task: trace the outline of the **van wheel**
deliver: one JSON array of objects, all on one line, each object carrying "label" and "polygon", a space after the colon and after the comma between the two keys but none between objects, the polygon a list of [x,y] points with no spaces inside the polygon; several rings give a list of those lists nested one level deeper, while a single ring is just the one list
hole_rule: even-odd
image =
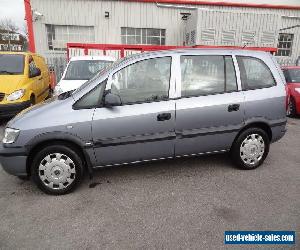
[{"label": "van wheel", "polygon": [[31,95],[30,100],[30,106],[34,106],[36,102],[35,103],[35,99],[34,95]]},{"label": "van wheel", "polygon": [[39,188],[44,192],[48,194],[57,195],[61,195],[69,193],[75,189],[81,181],[83,174],[83,163],[77,152],[73,149],[64,145],[53,145],[46,147],[37,153],[33,161],[32,168],[32,175],[33,179]]},{"label": "van wheel", "polygon": [[291,96],[288,106],[288,116],[291,117],[295,117],[296,115],[296,106],[295,101]]},{"label": "van wheel", "polygon": [[249,128],[242,132],[237,138],[233,144],[231,150],[231,156],[233,161],[238,167],[242,169],[249,170],[254,169],[260,166],[264,161],[269,151],[270,141],[268,136],[266,132],[259,128]]}]

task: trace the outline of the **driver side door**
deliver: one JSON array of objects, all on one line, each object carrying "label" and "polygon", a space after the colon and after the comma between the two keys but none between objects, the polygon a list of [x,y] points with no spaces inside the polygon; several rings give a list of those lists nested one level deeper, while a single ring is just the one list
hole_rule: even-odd
[{"label": "driver side door", "polygon": [[176,137],[175,132],[175,101],[170,99],[170,93],[175,87],[175,82],[171,75],[171,56],[164,56],[166,57],[151,58],[135,62],[120,69],[112,74],[106,88],[106,91],[119,96],[121,100],[122,105],[109,108],[105,107],[96,108],[94,114],[92,124],[92,130],[94,149],[98,166],[129,163],[164,158],[173,157],[174,153],[174,146]]}]

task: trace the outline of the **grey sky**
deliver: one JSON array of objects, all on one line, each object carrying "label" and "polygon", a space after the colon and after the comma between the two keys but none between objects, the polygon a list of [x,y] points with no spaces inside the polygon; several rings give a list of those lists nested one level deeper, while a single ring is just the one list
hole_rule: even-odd
[{"label": "grey sky", "polygon": [[24,1],[22,0],[0,0],[0,19],[4,18],[8,18],[12,19],[21,30],[19,31],[23,33],[23,29],[25,21],[24,18],[25,18]]}]

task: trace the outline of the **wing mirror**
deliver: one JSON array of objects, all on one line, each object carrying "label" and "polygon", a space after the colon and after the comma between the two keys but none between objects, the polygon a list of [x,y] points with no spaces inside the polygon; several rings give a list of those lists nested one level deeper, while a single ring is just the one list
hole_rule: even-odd
[{"label": "wing mirror", "polygon": [[30,70],[30,74],[29,77],[32,78],[38,76],[42,75],[41,74],[41,70],[38,68],[34,68]]},{"label": "wing mirror", "polygon": [[122,104],[120,97],[118,95],[110,93],[109,93],[105,95],[104,104],[105,102],[105,107],[110,107],[123,105]]}]

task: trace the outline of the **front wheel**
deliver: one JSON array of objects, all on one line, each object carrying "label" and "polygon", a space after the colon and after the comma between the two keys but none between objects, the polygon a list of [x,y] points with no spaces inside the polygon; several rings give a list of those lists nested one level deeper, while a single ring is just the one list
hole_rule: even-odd
[{"label": "front wheel", "polygon": [[39,188],[44,192],[48,194],[59,195],[65,194],[69,193],[74,190],[81,181],[83,174],[83,162],[79,156],[78,152],[70,147],[63,145],[53,145],[46,147],[39,152],[37,154],[33,161],[32,168],[32,175],[33,179]]},{"label": "front wheel", "polygon": [[249,128],[242,132],[237,138],[233,144],[231,150],[231,156],[233,161],[239,168],[249,170],[254,169],[260,166],[264,161],[267,156],[269,151],[270,141],[268,136],[266,132],[259,128]]},{"label": "front wheel", "polygon": [[288,110],[287,115],[290,117],[295,117],[296,115],[296,105],[295,101],[291,96],[288,106]]}]

